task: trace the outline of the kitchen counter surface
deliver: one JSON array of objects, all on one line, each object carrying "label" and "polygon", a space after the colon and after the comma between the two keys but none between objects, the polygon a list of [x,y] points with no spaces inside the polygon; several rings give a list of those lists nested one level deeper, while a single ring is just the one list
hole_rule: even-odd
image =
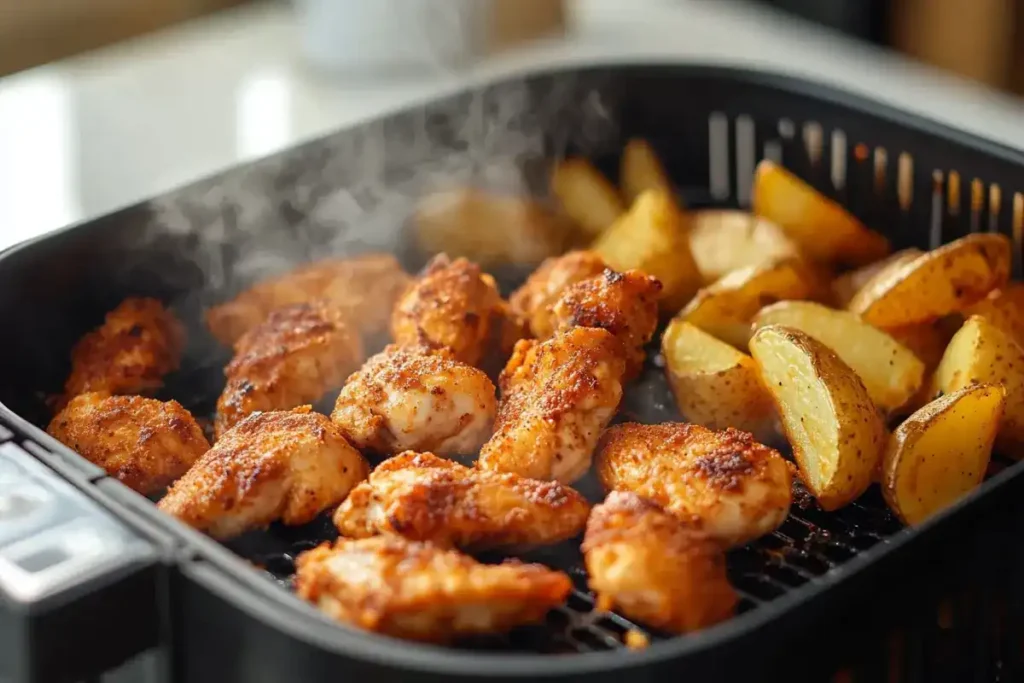
[{"label": "kitchen counter surface", "polygon": [[0,247],[127,205],[245,160],[262,156],[362,119],[478,81],[528,69],[568,63],[657,59],[721,63],[780,70],[864,94],[1008,145],[1024,148],[1024,108],[1019,100],[944,75],[895,56],[762,9],[728,2],[699,0],[576,0],[572,5],[573,31],[564,39],[548,40],[480,61],[473,69],[456,73],[433,73],[405,79],[352,79],[313,71],[300,57],[297,25],[290,5],[273,2],[252,5],[83,56],[0,79]]}]

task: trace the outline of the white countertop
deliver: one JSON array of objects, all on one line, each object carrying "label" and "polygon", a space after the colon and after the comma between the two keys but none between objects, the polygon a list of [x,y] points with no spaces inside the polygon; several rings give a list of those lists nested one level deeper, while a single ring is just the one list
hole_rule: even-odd
[{"label": "white countertop", "polygon": [[245,160],[267,154],[362,119],[460,87],[468,82],[535,67],[566,63],[653,58],[734,64],[797,74],[863,94],[1015,147],[1024,148],[1024,108],[1021,101],[947,76],[799,22],[789,22],[772,12],[717,0],[575,0],[575,29],[568,38],[548,41],[483,61],[469,72],[437,74],[396,80],[355,80],[315,73],[300,57],[297,25],[289,5],[272,2],[243,8],[91,54],[0,79],[0,247],[138,201]]}]

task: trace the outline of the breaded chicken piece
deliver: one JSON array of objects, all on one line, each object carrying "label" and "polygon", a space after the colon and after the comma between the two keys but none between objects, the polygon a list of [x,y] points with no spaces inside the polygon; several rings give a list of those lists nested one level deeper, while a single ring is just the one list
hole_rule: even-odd
[{"label": "breaded chicken piece", "polygon": [[116,394],[139,394],[161,387],[163,376],[178,369],[186,335],[182,324],[159,301],[149,298],[128,298],[106,316],[102,325],[82,338],[71,351],[71,372],[65,384],[65,395],[61,405],[76,395],[89,392]]},{"label": "breaded chicken piece", "polygon": [[275,311],[262,323],[245,334],[236,344],[234,357],[225,370],[227,383],[217,403],[215,430],[217,438],[248,415],[256,411],[285,410],[316,401],[329,391],[337,389],[362,361],[364,352],[360,337],[349,327],[341,311],[326,302],[317,302],[289,306]]},{"label": "breaded chicken piece", "polygon": [[586,500],[574,490],[558,483],[525,479],[516,475],[481,471],[428,453],[407,452],[386,461],[377,467],[368,480],[356,487],[334,515],[334,522],[342,535],[359,538],[379,534],[399,535],[412,540],[432,542],[440,546],[477,549],[520,548],[553,544],[575,536],[583,529],[590,507]]},{"label": "breaded chicken piece", "polygon": [[479,266],[463,258],[459,258],[453,261],[442,253],[431,260],[418,279],[399,300],[392,313],[391,328],[394,342],[402,346],[423,345],[449,348],[457,360],[472,365],[479,364],[496,323],[500,324],[505,307],[492,276],[482,272]]},{"label": "breaded chicken piece", "polygon": [[636,377],[642,368],[645,356],[644,345],[651,340],[658,323],[658,300],[662,287],[657,279],[635,269],[621,273],[606,268],[601,275],[586,279],[568,287],[552,308],[552,318],[556,323],[558,332],[578,327],[604,328],[621,340],[626,356],[626,379]]},{"label": "breaded chicken piece", "polygon": [[543,342],[524,340],[518,343],[499,380],[502,395],[493,436],[481,449],[478,466],[484,470],[510,472],[536,479],[550,479],[570,483],[582,476],[590,466],[592,454],[601,432],[612,418],[620,402],[625,365],[621,343],[608,331],[594,328],[574,328]]},{"label": "breaded chicken piece", "polygon": [[88,393],[75,396],[51,422],[47,429],[49,434],[129,487],[145,495],[159,492],[187,471],[210,447],[200,427],[190,413],[176,401],[163,402],[137,396],[111,396],[99,393]]},{"label": "breaded chicken piece", "polygon": [[438,643],[446,643],[463,636],[505,632],[516,626],[542,621],[550,609],[563,603],[572,589],[571,579],[563,573],[537,564],[524,564],[514,559],[497,565],[485,565],[456,551],[443,549],[428,543],[411,542],[392,535],[356,540],[338,539],[333,548],[328,542],[297,557],[297,593],[332,617],[356,627],[405,639]]},{"label": "breaded chicken piece", "polygon": [[263,527],[278,519],[289,526],[310,523],[319,513],[340,503],[356,484],[366,478],[370,467],[361,454],[349,445],[335,425],[325,416],[312,412],[308,405],[289,411],[266,412],[250,415],[222,437],[168,492],[158,505],[161,510],[218,539],[230,538],[251,529]]},{"label": "breaded chicken piece", "polygon": [[653,501],[686,522],[727,544],[742,544],[771,532],[785,520],[792,499],[790,467],[777,451],[757,442],[751,434],[730,428],[717,432],[696,424],[668,423],[653,425],[626,423],[611,427],[602,437],[596,458],[597,475],[606,489],[630,491]]},{"label": "breaded chicken piece", "polygon": [[680,633],[691,632],[725,620],[733,614],[738,598],[727,577],[724,551],[720,544],[686,525],[651,501],[628,492],[612,492],[603,503],[595,506],[588,521],[582,549],[591,589],[597,594],[598,608],[605,610],[614,610],[627,617],[659,629]]},{"label": "breaded chicken piece", "polygon": [[362,335],[371,335],[385,330],[393,304],[412,280],[393,256],[385,253],[369,253],[362,256],[324,259],[307,264],[285,274],[260,282],[230,301],[210,309],[206,313],[207,325],[216,338],[230,347],[246,332],[263,322],[272,311],[286,306],[320,300],[328,301],[341,311],[353,330]]},{"label": "breaded chicken piece", "polygon": [[407,450],[428,451],[444,455],[475,453],[490,435],[496,411],[496,388],[484,372],[453,359],[447,349],[432,350],[422,347],[402,347],[393,344],[367,361],[362,368],[348,379],[337,400],[331,418],[342,430],[348,440],[360,449],[389,455]]},{"label": "breaded chicken piece", "polygon": [[524,284],[509,297],[508,303],[512,316],[522,324],[532,337],[545,340],[554,334],[557,324],[552,315],[551,308],[570,285],[601,274],[607,267],[604,261],[595,251],[573,251],[560,256],[546,259],[529,277]]}]

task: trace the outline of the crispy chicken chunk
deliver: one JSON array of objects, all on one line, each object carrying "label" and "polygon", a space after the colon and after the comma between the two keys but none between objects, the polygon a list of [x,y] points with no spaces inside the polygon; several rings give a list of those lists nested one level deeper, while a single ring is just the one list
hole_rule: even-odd
[{"label": "crispy chicken chunk", "polygon": [[730,617],[734,611],[738,598],[727,577],[724,551],[720,544],[688,526],[650,501],[628,492],[612,492],[603,504],[595,506],[588,521],[582,548],[591,589],[598,595],[598,608],[617,611],[627,617],[666,631],[686,633],[712,625]]},{"label": "crispy chicken chunk", "polygon": [[553,335],[557,326],[557,321],[553,319],[551,308],[570,285],[601,274],[607,267],[604,261],[595,251],[573,251],[558,257],[548,258],[533,272],[523,285],[509,296],[509,307],[513,317],[523,325],[532,337],[546,339]]},{"label": "crispy chicken chunk", "polygon": [[658,322],[658,299],[662,286],[657,279],[635,270],[620,273],[607,268],[600,275],[583,280],[568,287],[552,308],[552,317],[560,332],[576,327],[604,328],[621,340],[626,356],[626,378],[636,377],[642,368],[645,356],[644,346],[652,338]]},{"label": "crispy chicken chunk", "polygon": [[65,396],[61,405],[76,395],[89,392],[116,394],[137,394],[161,387],[163,376],[178,368],[185,339],[184,327],[158,300],[147,298],[128,298],[107,315],[102,325],[86,335],[76,344],[71,353],[72,370],[65,385]]},{"label": "crispy chicken chunk", "polygon": [[431,261],[417,280],[398,301],[392,314],[391,327],[394,341],[401,346],[420,345],[449,348],[458,361],[477,366],[483,356],[486,345],[491,339],[495,323],[500,323],[505,307],[492,276],[482,272],[479,266],[463,258],[452,260],[441,253]]},{"label": "crispy chicken chunk", "polygon": [[621,344],[609,331],[593,328],[574,328],[543,342],[524,340],[518,343],[500,378],[502,397],[496,421],[496,432],[481,450],[478,466],[485,470],[509,472],[536,479],[553,479],[569,484],[584,474],[590,465],[593,451],[602,430],[612,418],[620,402],[625,366]]},{"label": "crispy chicken chunk", "polygon": [[131,488],[145,495],[157,493],[186,472],[192,464],[211,448],[202,430],[188,411],[175,401],[166,402],[135,396],[111,396],[99,393],[87,393],[75,396],[52,421],[47,430],[49,434]]},{"label": "crispy chicken chunk", "polygon": [[718,432],[695,424],[669,423],[650,425],[627,423],[610,428],[601,439],[596,462],[598,476],[607,490],[631,491],[651,500],[682,519],[727,544],[741,544],[771,532],[785,520],[791,501],[791,469],[777,451],[759,443],[748,433],[730,428]]},{"label": "crispy chicken chunk", "polygon": [[453,546],[477,550],[504,547],[522,548],[556,543],[572,537],[582,531],[590,506],[578,492],[559,483],[530,480],[515,475],[481,471],[426,453],[407,452],[386,461],[377,467],[367,481],[357,486],[335,513],[334,521],[342,535],[359,538],[383,533],[402,536],[411,540],[428,541],[444,547]]},{"label": "crispy chicken chunk", "polygon": [[356,369],[364,357],[361,339],[349,326],[341,311],[324,301],[289,306],[275,311],[262,323],[245,334],[237,343],[235,356],[225,370],[227,383],[218,401],[215,428],[217,438],[248,415],[256,411],[285,410],[316,401],[326,393],[341,386],[348,375]]},{"label": "crispy chicken chunk", "polygon": [[388,455],[408,450],[431,451],[442,455],[475,453],[489,436],[496,411],[496,388],[484,372],[453,359],[447,349],[432,351],[425,348],[392,345],[367,361],[361,369],[350,377],[339,395],[331,417],[350,441],[358,448]]},{"label": "crispy chicken chunk", "polygon": [[368,475],[369,464],[344,438],[337,427],[325,416],[312,412],[308,405],[289,411],[266,412],[250,415],[222,437],[168,492],[158,505],[161,510],[218,539],[230,538],[251,529],[263,527],[278,519],[289,525],[301,525],[312,521],[319,513],[340,503],[354,486]]},{"label": "crispy chicken chunk", "polygon": [[571,580],[564,573],[536,564],[524,564],[512,559],[496,566],[483,564],[456,551],[390,536],[356,540],[339,539],[332,548],[329,542],[302,554],[297,559],[297,593],[334,618],[363,629],[412,640],[445,643],[462,636],[505,632],[516,626],[541,621],[550,609],[564,602],[572,588]]},{"label": "crispy chicken chunk", "polygon": [[226,345],[232,345],[246,332],[263,322],[272,311],[286,306],[318,300],[327,300],[341,311],[353,329],[363,335],[372,335],[384,330],[394,303],[410,282],[410,277],[391,254],[371,253],[356,257],[332,258],[312,262],[280,276],[260,282],[230,301],[210,309],[206,313],[207,324],[214,336]]}]

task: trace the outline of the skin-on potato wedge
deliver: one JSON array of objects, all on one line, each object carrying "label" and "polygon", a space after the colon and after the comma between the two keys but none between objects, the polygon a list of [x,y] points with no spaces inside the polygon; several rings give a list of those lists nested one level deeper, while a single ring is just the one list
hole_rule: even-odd
[{"label": "skin-on potato wedge", "polygon": [[485,267],[505,264],[524,265],[536,263],[564,252],[573,229],[565,218],[554,214],[528,198],[496,194],[469,188],[461,188],[429,195],[419,202],[414,215],[415,232],[419,248],[427,253],[446,253],[453,258],[465,257]]},{"label": "skin-on potato wedge", "polygon": [[784,301],[764,308],[755,316],[753,324],[755,329],[770,325],[780,325],[800,330],[831,348],[861,379],[874,403],[887,414],[905,404],[922,386],[925,371],[924,364],[907,348],[882,331],[866,323],[850,312],[831,309],[820,304],[804,301]]},{"label": "skin-on potato wedge", "polygon": [[1004,396],[1002,387],[989,384],[975,384],[938,398],[913,414],[895,430],[889,439],[883,459],[882,492],[887,502],[896,515],[907,524],[917,524],[954,503],[980,484],[986,471],[1004,407]]},{"label": "skin-on potato wedge", "polygon": [[600,235],[624,213],[626,208],[616,189],[609,180],[588,161],[581,158],[567,158],[556,163],[551,178],[551,193],[557,198],[566,214],[577,224],[582,231],[592,236]]},{"label": "skin-on potato wedge", "polygon": [[964,312],[966,316],[979,315],[988,319],[991,323],[1005,332],[1019,344],[1024,346],[1024,284],[1018,283],[1012,283],[993,291],[987,297],[967,308]]},{"label": "skin-on potato wedge", "polygon": [[909,349],[924,363],[926,373],[931,373],[938,365],[950,340],[962,324],[963,319],[958,313],[933,321],[888,328],[880,328],[897,341]]},{"label": "skin-on potato wedge", "polygon": [[621,191],[627,202],[631,203],[644,192],[648,190],[656,190],[671,194],[673,187],[663,166],[653,149],[646,140],[634,138],[627,143],[623,151],[620,166],[620,181]]},{"label": "skin-on potato wedge", "polygon": [[693,213],[690,235],[690,245],[699,270],[707,284],[733,271],[744,267],[764,265],[784,258],[800,256],[799,247],[779,227],[770,221],[740,210],[706,210]]},{"label": "skin-on potato wedge", "polygon": [[949,394],[977,383],[1001,385],[1005,391],[1005,402],[1003,418],[996,439],[996,449],[1004,455],[1018,459],[1024,458],[1024,350],[1008,335],[983,317],[971,316],[951,340],[935,373],[932,386],[935,393]]},{"label": "skin-on potato wedge", "polygon": [[594,242],[591,249],[598,253],[612,269],[622,272],[635,268],[655,277],[662,282],[663,286],[659,303],[661,310],[673,314],[692,297],[701,284],[701,277],[690,251],[686,219],[671,196],[663,192],[651,190],[643,193],[633,204],[629,211],[617,221]]},{"label": "skin-on potato wedge", "polygon": [[670,323],[662,337],[662,351],[666,364],[666,375],[680,411],[687,421],[717,430],[733,427],[753,434],[759,442],[775,441],[775,410],[771,396],[760,379],[756,365],[752,358],[690,324],[677,319]]},{"label": "skin-on potato wedge", "polygon": [[758,164],[755,174],[752,193],[753,212],[774,222],[796,242],[807,256],[817,261],[860,266],[877,260],[889,253],[889,243],[883,236],[867,228],[838,204],[824,196],[793,174],[766,158]]},{"label": "skin-on potato wedge", "polygon": [[751,321],[761,308],[779,301],[813,298],[819,289],[816,276],[799,259],[785,259],[767,265],[753,266],[730,272],[709,286],[702,288],[684,309],[678,315],[679,319],[691,323],[712,335],[741,349],[746,349],[751,335]]},{"label": "skin-on potato wedge", "polygon": [[906,263],[925,253],[918,249],[910,248],[894,253],[880,260],[847,272],[835,278],[832,283],[832,290],[834,299],[837,305],[845,308],[857,292],[873,278],[879,272],[898,263]]},{"label": "skin-on potato wedge", "polygon": [[835,510],[857,499],[872,483],[885,445],[886,429],[881,416],[856,373],[825,345],[800,331],[778,326],[767,326],[758,330],[750,341],[751,350],[765,384],[771,392],[805,484],[824,510]]},{"label": "skin-on potato wedge", "polygon": [[1010,272],[1011,242],[1002,234],[980,233],[968,235],[904,263],[893,263],[875,275],[851,300],[848,308],[876,327],[888,328],[929,321],[963,309],[985,297],[989,292],[1006,284]]}]

